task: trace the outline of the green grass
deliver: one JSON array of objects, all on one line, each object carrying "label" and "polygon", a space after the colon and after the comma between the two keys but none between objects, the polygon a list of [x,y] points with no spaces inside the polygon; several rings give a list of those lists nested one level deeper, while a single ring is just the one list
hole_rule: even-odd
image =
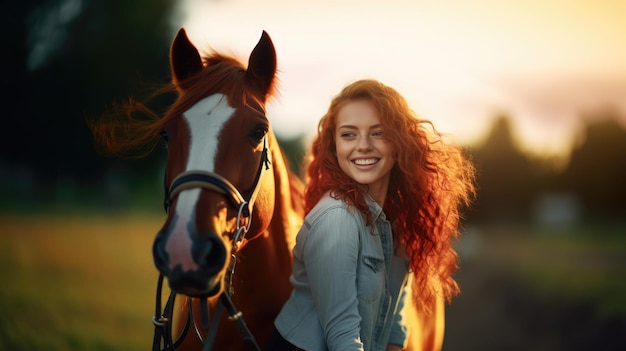
[{"label": "green grass", "polygon": [[[0,215],[0,350],[48,350],[150,350],[153,333],[152,321],[157,275],[152,262],[151,249],[153,239],[163,220],[163,215],[84,214],[70,215]],[[592,301],[602,313],[626,313],[626,234],[620,227],[612,234],[601,235],[594,229],[585,229],[572,233],[533,233],[526,229],[486,228],[481,239],[480,261],[489,267],[507,267],[530,287],[529,291],[575,301]]]},{"label": "green grass", "polygon": [[500,228],[495,230],[483,239],[486,254],[485,261],[494,266],[506,267],[517,275],[519,279],[529,288],[529,292],[546,297],[552,297],[570,303],[582,302],[594,304],[597,315],[601,316],[618,315],[626,315],[626,227],[606,227],[596,226],[576,228],[565,231],[554,231],[519,229],[509,232]]},{"label": "green grass", "polygon": [[58,216],[22,216],[0,217],[0,275],[3,281],[0,290],[0,350],[149,350],[153,331],[151,322],[157,274],[152,262],[151,253],[152,240],[162,221],[161,216],[146,216],[124,217],[119,215],[106,217]]}]

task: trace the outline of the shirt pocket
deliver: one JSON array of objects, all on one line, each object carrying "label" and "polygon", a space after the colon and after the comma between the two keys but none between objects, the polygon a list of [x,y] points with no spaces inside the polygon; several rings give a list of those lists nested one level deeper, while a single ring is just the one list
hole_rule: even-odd
[{"label": "shirt pocket", "polygon": [[358,277],[358,298],[364,302],[370,303],[378,301],[383,296],[384,290],[384,282],[385,266],[384,259],[378,257],[367,255],[363,255],[361,261],[361,268]]},{"label": "shirt pocket", "polygon": [[380,272],[384,270],[384,260],[381,258],[369,256],[363,256],[362,258],[365,265],[373,270],[374,273]]}]

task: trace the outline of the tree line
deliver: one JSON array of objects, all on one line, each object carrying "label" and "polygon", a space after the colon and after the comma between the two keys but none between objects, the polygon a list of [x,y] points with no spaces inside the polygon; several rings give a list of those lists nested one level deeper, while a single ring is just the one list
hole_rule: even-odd
[{"label": "tree line", "polygon": [[561,165],[559,160],[542,157],[523,152],[516,143],[512,132],[511,119],[504,115],[496,119],[488,136],[480,143],[471,147],[470,153],[477,168],[478,195],[474,206],[469,213],[469,219],[477,221],[491,220],[514,221],[531,221],[539,201],[549,195],[569,200],[571,206],[576,206],[579,221],[622,221],[626,212],[626,159],[626,130],[622,124],[626,119],[615,111],[597,111],[593,118],[586,118],[587,124],[566,157],[565,164]]}]

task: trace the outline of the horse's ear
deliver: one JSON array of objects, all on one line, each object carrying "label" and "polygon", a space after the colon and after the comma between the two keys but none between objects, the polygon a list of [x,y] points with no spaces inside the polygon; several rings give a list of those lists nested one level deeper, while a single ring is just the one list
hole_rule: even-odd
[{"label": "horse's ear", "polygon": [[189,39],[184,28],[181,28],[179,31],[172,44],[170,52],[170,59],[173,81],[179,88],[184,89],[184,86],[181,85],[185,80],[198,72],[202,69],[202,61],[199,52]]},{"label": "horse's ear", "polygon": [[259,41],[250,55],[246,77],[247,81],[262,95],[264,99],[271,94],[274,85],[276,70],[276,52],[272,41],[267,32],[263,31]]}]

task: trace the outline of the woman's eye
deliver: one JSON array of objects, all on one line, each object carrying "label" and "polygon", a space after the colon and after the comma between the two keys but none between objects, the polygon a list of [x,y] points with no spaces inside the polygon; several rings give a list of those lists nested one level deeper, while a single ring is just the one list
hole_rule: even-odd
[{"label": "woman's eye", "polygon": [[351,132],[344,132],[339,135],[343,138],[350,138],[355,137],[355,133]]},{"label": "woman's eye", "polygon": [[383,131],[376,131],[372,133],[372,136],[375,137],[379,138],[383,137]]}]

